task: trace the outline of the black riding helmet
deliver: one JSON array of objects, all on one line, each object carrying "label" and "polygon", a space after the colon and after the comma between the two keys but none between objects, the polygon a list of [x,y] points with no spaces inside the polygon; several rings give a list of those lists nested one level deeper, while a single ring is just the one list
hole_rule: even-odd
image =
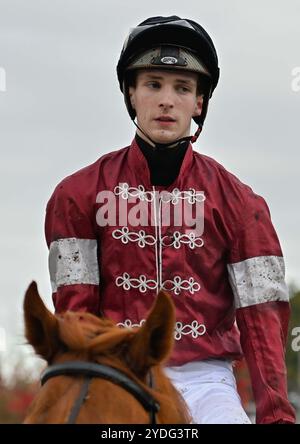
[{"label": "black riding helmet", "polygon": [[[124,95],[125,103],[131,118],[134,120],[135,116],[135,111],[132,107],[129,97],[128,74],[135,66],[134,61],[140,56],[152,49],[161,48],[161,57],[153,57],[148,67],[152,69],[181,69],[192,70],[198,72],[203,90],[203,106],[201,115],[193,118],[199,128],[193,141],[195,141],[201,131],[207,112],[208,102],[218,82],[219,76],[218,57],[213,43],[210,37],[203,27],[191,20],[187,19],[182,19],[177,16],[163,17],[159,16],[147,19],[131,30],[123,46],[119,61],[118,60],[117,71],[120,88]],[[187,58],[179,55],[181,54],[186,55],[190,54],[202,66],[203,70],[191,68],[186,61]]]}]

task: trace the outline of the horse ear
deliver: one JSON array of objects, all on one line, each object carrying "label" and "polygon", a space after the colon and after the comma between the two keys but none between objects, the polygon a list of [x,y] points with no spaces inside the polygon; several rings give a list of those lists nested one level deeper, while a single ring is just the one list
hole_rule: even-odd
[{"label": "horse ear", "polygon": [[58,327],[58,320],[45,306],[39,294],[36,282],[33,281],[28,288],[25,295],[23,308],[24,310],[25,334],[28,341],[33,347],[36,353],[49,362],[53,356],[58,350],[59,346]]},{"label": "horse ear", "polygon": [[145,323],[137,332],[131,341],[128,351],[129,356],[129,361],[133,370],[140,376],[145,376],[150,367],[158,364],[167,359],[172,349],[174,341],[174,335],[175,313],[174,305],[169,295],[165,291],[160,291]]}]

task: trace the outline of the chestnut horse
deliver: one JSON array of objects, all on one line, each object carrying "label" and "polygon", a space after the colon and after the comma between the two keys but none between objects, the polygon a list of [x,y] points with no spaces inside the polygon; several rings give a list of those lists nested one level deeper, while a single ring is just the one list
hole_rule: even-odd
[{"label": "chestnut horse", "polygon": [[118,327],[110,320],[99,318],[89,313],[77,312],[68,312],[58,315],[52,314],[45,306],[38,292],[36,283],[32,282],[26,293],[24,302],[25,332],[27,340],[33,347],[36,353],[46,360],[48,365],[41,378],[42,386],[31,406],[25,419],[24,423],[79,423],[102,424],[137,424],[142,423],[179,424],[190,423],[190,418],[187,407],[180,395],[163,372],[163,364],[171,353],[173,342],[175,317],[173,302],[166,293],[160,292],[145,323],[138,329],[127,329]]}]

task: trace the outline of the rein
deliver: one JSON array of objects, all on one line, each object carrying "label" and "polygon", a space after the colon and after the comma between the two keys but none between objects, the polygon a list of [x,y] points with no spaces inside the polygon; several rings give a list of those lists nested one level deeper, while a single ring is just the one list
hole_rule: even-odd
[{"label": "rein", "polygon": [[[90,384],[93,378],[102,378],[120,386],[133,395],[138,402],[142,405],[145,410],[149,412],[150,420],[150,424],[157,424],[157,420],[156,415],[160,407],[158,402],[154,399],[152,395],[147,392],[138,384],[128,377],[125,373],[110,366],[94,363],[90,363],[82,361],[70,361],[70,362],[52,365],[45,369],[41,376],[41,385],[43,385],[50,379],[57,376],[84,376],[85,378],[79,394],[71,410],[67,423],[71,424],[75,423],[81,408],[87,396]],[[150,389],[154,388],[152,373],[151,370],[148,374],[148,385]]]}]

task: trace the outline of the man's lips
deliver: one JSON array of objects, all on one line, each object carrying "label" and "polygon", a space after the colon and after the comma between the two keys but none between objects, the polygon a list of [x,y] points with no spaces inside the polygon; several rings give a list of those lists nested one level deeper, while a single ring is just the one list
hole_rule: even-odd
[{"label": "man's lips", "polygon": [[154,120],[161,124],[171,124],[175,122],[176,120],[173,118],[169,116],[161,116],[159,117]]},{"label": "man's lips", "polygon": [[175,119],[173,117],[169,116],[160,116],[158,117],[154,120],[165,121],[175,121]]}]

